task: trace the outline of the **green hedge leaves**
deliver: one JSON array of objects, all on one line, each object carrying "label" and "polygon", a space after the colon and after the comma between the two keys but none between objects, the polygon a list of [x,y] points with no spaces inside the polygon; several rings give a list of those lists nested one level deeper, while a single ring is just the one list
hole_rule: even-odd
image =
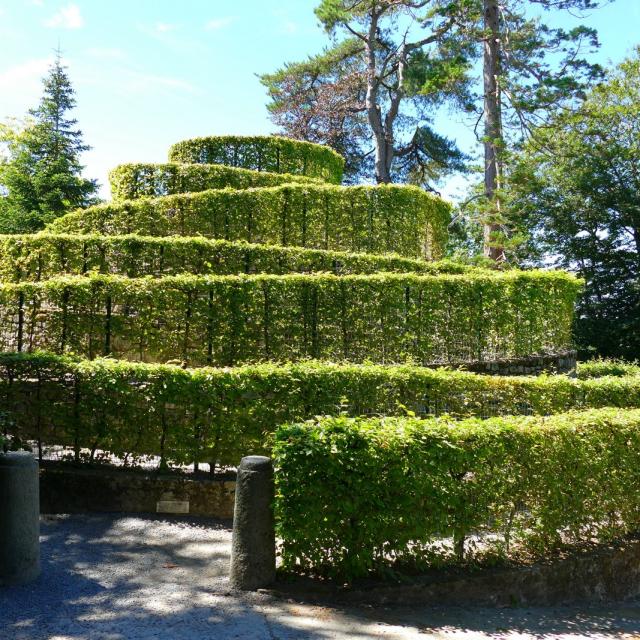
[{"label": "green hedge leaves", "polygon": [[79,275],[95,272],[122,275],[133,277],[175,275],[182,273],[230,275],[245,273],[267,273],[274,274],[327,272],[337,274],[370,274],[378,272],[451,273],[463,273],[473,271],[472,267],[448,261],[431,262],[405,258],[393,254],[377,255],[252,244],[240,241],[213,240],[205,238],[172,236],[162,237],[130,235],[113,236],[38,233],[19,235],[0,235],[0,280],[7,282],[34,281],[43,280],[66,274]]},{"label": "green hedge leaves", "polygon": [[267,187],[283,184],[296,183],[321,183],[318,180],[304,176],[299,176],[261,172],[246,169],[214,165],[168,163],[133,163],[120,165],[109,172],[109,179],[112,196],[115,201],[132,199],[202,191],[212,189],[241,189]]},{"label": "green hedge leaves", "polygon": [[255,170],[308,176],[318,178],[331,183],[341,184],[344,166],[344,158],[327,146],[275,136],[210,136],[181,141],[171,146],[169,153],[169,162],[218,164]]},{"label": "green hedge leaves", "polygon": [[543,554],[568,545],[604,541],[636,530],[640,524],[640,410],[603,410],[543,417],[507,417],[456,422],[447,418],[420,420],[414,418],[350,419],[342,416],[279,428],[274,449],[277,492],[275,507],[284,569],[325,573],[349,580],[396,563],[420,569],[449,562],[493,556],[522,558],[522,553]]},{"label": "green hedge leaves", "polygon": [[347,365],[313,362],[283,365],[258,365],[235,368],[184,369],[178,366],[123,362],[106,359],[86,361],[50,354],[0,354],[0,412],[11,434],[25,440],[74,448],[78,458],[100,450],[110,452],[135,465],[140,456],[158,455],[168,464],[214,461],[222,465],[237,465],[242,456],[264,452],[277,426],[284,423],[344,412],[350,415],[416,415],[487,416],[524,413],[549,414],[580,408],[612,406],[640,408],[640,377],[579,380],[561,376],[518,377],[486,376],[467,372],[411,366]]},{"label": "green hedge leaves", "polygon": [[571,347],[571,323],[574,301],[582,283],[563,272],[478,272],[460,274],[418,275],[414,274],[328,275],[171,276],[155,279],[99,275],[60,278],[39,282],[0,285],[0,350],[26,351],[44,349],[60,353],[71,352],[91,358],[105,354],[124,359],[160,362],[179,360],[193,366],[208,365],[232,366],[240,363],[313,359],[387,363],[410,362],[421,364],[468,362],[562,352]]},{"label": "green hedge leaves", "polygon": [[288,185],[279,187],[252,189],[214,189],[197,193],[176,195],[100,205],[63,216],[49,225],[48,230],[55,233],[96,233],[107,235],[137,234],[159,236],[171,235],[212,237],[221,239],[332,250],[377,253],[393,252],[408,257],[437,258],[442,255],[447,238],[447,226],[450,220],[450,205],[416,187],[391,185],[372,187],[342,187],[327,185]]}]

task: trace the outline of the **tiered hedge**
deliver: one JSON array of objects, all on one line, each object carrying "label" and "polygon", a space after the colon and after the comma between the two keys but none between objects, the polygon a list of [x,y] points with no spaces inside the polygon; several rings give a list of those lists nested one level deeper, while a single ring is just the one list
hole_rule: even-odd
[{"label": "tiered hedge", "polygon": [[100,205],[63,216],[49,225],[48,230],[54,233],[97,233],[105,235],[123,235],[133,233],[156,236],[176,235],[187,236],[203,236],[221,239],[332,250],[378,253],[392,252],[408,257],[438,258],[442,255],[447,237],[447,226],[450,220],[450,205],[416,187],[391,185],[372,187],[344,187],[321,185],[287,185],[278,187],[245,190],[225,189]]},{"label": "tiered hedge", "polygon": [[433,262],[403,258],[396,255],[376,255],[273,246],[178,236],[160,237],[131,235],[113,236],[40,233],[34,234],[0,236],[0,280],[7,282],[38,281],[66,274],[79,275],[95,272],[117,274],[132,277],[174,275],[182,273],[227,275],[245,273],[269,273],[273,274],[329,272],[336,274],[369,274],[379,272],[464,273],[473,269],[461,264],[447,261]]},{"label": "tiered hedge", "polygon": [[454,422],[447,418],[423,420],[413,418],[353,420],[340,416],[281,428],[276,435],[275,456],[277,495],[275,505],[284,568],[336,574],[342,579],[352,579],[397,562],[416,569],[477,556],[521,557],[525,550],[537,555],[572,544],[602,542],[638,529],[640,519],[640,410],[604,410],[541,417],[510,417]]},{"label": "tiered hedge", "polygon": [[81,354],[91,358],[103,354],[127,359],[160,362],[177,359],[191,365],[228,365],[265,361],[293,361],[316,358],[361,362],[455,363],[565,351],[571,344],[572,309],[581,282],[562,272],[517,272],[495,273],[481,271],[458,275],[381,274],[344,276],[318,275],[180,276],[132,279],[116,276],[66,277],[35,283],[4,284],[0,286],[0,350],[26,351],[38,349]]},{"label": "tiered hedge", "polygon": [[243,455],[264,452],[276,427],[284,423],[344,412],[352,416],[365,415],[447,414],[454,416],[490,416],[521,413],[550,414],[577,408],[613,406],[640,407],[640,379],[636,376],[581,380],[560,376],[520,377],[484,376],[467,372],[409,366],[347,365],[312,362],[284,365],[262,365],[225,369],[184,369],[178,366],[120,362],[109,359],[85,361],[49,354],[0,354],[0,412],[3,430],[24,440],[74,447],[78,460],[82,450],[111,452],[133,464],[142,455],[158,455],[168,464],[215,461],[223,465],[236,465]]},{"label": "tiered hedge", "polygon": [[108,173],[113,200],[125,200],[148,196],[152,197],[224,188],[241,189],[265,187],[293,183],[320,184],[320,181],[309,177],[255,171],[246,169],[214,165],[167,163],[133,163],[120,165]]},{"label": "tiered hedge", "polygon": [[217,164],[269,172],[302,175],[318,178],[331,183],[340,184],[343,175],[344,159],[329,147],[276,136],[210,136],[181,141],[171,146],[169,152],[169,162]]}]

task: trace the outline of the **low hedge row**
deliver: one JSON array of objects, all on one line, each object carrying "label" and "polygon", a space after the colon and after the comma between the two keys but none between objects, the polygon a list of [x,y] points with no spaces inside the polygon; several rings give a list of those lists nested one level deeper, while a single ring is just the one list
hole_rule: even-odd
[{"label": "low hedge row", "polygon": [[113,199],[118,201],[148,196],[153,197],[223,188],[240,189],[266,187],[292,183],[321,184],[319,180],[303,176],[254,171],[253,170],[216,165],[169,163],[131,163],[119,165],[109,172],[109,180]]},{"label": "low hedge row", "polygon": [[169,162],[220,164],[229,166],[278,173],[285,173],[315,177],[337,185],[341,183],[344,166],[344,159],[330,147],[276,136],[210,136],[181,141],[171,146],[169,152]]},{"label": "low hedge row", "polygon": [[421,568],[485,556],[520,557],[528,551],[536,556],[572,544],[602,542],[638,529],[640,522],[640,410],[608,409],[543,417],[509,417],[455,422],[447,418],[421,420],[413,418],[350,419],[343,416],[280,428],[276,434],[275,455],[277,493],[275,505],[284,568],[330,574],[349,580],[396,563]]},{"label": "low hedge row", "polygon": [[100,205],[66,215],[53,222],[47,229],[52,232],[95,233],[110,235],[138,234],[157,236],[175,235],[212,237],[221,239],[331,250],[377,253],[393,252],[408,257],[438,258],[442,255],[447,238],[447,226],[450,220],[450,205],[416,187],[392,185],[372,187],[342,187],[322,185],[288,185],[278,187],[246,190],[224,189]]},{"label": "low hedge row", "polygon": [[577,376],[583,379],[600,377],[604,376],[621,376],[640,375],[640,365],[636,364],[638,363],[611,359],[600,359],[580,363],[577,369]]},{"label": "low hedge row", "polygon": [[137,235],[111,236],[39,233],[20,235],[0,235],[0,280],[7,282],[38,281],[64,274],[79,275],[94,272],[117,274],[133,277],[173,275],[182,273],[227,275],[246,273],[269,273],[273,274],[329,272],[336,274],[370,274],[378,272],[461,273],[472,271],[471,267],[448,261],[430,262],[391,255],[375,255],[263,245],[198,238],[141,236]]},{"label": "low hedge row", "polygon": [[561,352],[570,348],[573,305],[582,283],[563,272],[478,272],[455,275],[382,274],[337,276],[329,275],[171,276],[157,279],[99,275],[56,278],[37,283],[0,284],[0,349],[22,351],[40,349],[81,354],[90,358],[103,354],[126,359],[160,362],[177,359],[193,366],[210,364],[227,366],[260,361],[294,361],[311,358],[364,362],[454,363]]},{"label": "low hedge row", "polygon": [[473,415],[482,417],[517,413],[550,414],[577,408],[613,406],[640,407],[640,380],[637,376],[580,380],[563,376],[518,377],[486,376],[460,371],[409,366],[349,365],[313,362],[283,365],[259,365],[225,369],[184,369],[178,366],[123,362],[106,359],[89,361],[43,353],[23,354],[0,354],[0,412],[3,430],[23,440],[75,448],[77,459],[100,450],[110,452],[134,464],[143,455],[158,455],[167,465],[214,461],[222,465],[236,465],[243,455],[264,452],[278,424],[343,412],[353,416],[366,415],[446,414],[459,417]]}]

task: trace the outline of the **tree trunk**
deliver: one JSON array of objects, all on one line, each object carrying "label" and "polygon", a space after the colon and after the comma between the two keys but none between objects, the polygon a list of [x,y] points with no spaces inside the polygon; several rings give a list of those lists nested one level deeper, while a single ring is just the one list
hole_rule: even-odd
[{"label": "tree trunk", "polygon": [[374,12],[371,17],[368,38],[365,43],[367,55],[367,89],[365,102],[368,120],[373,133],[375,152],[375,177],[377,183],[391,183],[390,171],[393,149],[393,139],[389,145],[388,134],[385,128],[380,107],[378,103],[378,92],[380,83],[377,74],[375,52],[375,41],[379,15]]},{"label": "tree trunk", "polygon": [[502,132],[500,90],[498,81],[500,72],[500,26],[498,0],[484,0],[484,27],[485,33],[483,63],[484,97],[484,175],[485,193],[490,210],[490,214],[484,224],[483,232],[484,246],[484,255],[498,262],[505,260],[504,247],[496,246],[494,236],[501,228],[496,220],[500,212],[500,202],[497,193],[500,187],[501,169],[499,154],[502,140]]}]

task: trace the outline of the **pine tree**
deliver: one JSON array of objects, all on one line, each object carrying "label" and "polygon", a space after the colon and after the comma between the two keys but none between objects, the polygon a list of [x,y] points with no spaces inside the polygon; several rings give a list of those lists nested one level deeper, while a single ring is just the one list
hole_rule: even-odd
[{"label": "pine tree", "polygon": [[55,60],[43,82],[44,88],[43,95],[37,108],[30,110],[26,126],[20,129],[5,124],[0,131],[0,139],[6,146],[7,156],[0,164],[0,184],[3,194],[0,198],[0,231],[7,233],[31,232],[39,230],[48,222],[75,208],[88,206],[94,202],[97,185],[96,181],[83,178],[79,155],[91,148],[83,143],[82,133],[77,127],[77,121],[69,116],[76,104],[74,91],[58,51]]},{"label": "pine tree", "polygon": [[469,57],[473,48],[457,37],[457,20],[467,11],[463,7],[450,10],[451,0],[321,0],[315,12],[333,42],[325,51],[302,62],[288,64],[274,73],[261,76],[271,101],[268,106],[274,122],[292,137],[329,144],[347,157],[348,178],[371,180],[381,183],[409,181],[426,187],[451,171],[464,170],[466,158],[452,140],[438,134],[432,126],[434,112],[446,100],[463,108],[469,105],[468,85]]}]

